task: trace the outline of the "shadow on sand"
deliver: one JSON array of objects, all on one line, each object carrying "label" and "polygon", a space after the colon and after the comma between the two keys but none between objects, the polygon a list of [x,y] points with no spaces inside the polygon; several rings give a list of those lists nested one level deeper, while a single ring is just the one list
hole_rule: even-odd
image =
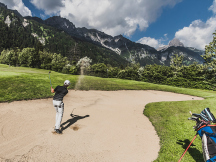
[{"label": "shadow on sand", "polygon": [[73,118],[67,120],[67,121],[61,124],[61,131],[63,131],[69,127],[73,124],[77,122],[78,120],[83,119],[87,117],[89,117],[89,115],[82,116],[71,114],[69,115]]}]

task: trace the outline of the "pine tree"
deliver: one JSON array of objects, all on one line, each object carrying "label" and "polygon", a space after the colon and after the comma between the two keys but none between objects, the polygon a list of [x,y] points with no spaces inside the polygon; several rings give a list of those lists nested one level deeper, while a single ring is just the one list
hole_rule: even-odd
[{"label": "pine tree", "polygon": [[205,48],[205,54],[202,56],[205,61],[205,64],[207,64],[209,68],[213,69],[211,70],[216,70],[216,33],[213,33],[213,41],[208,44],[210,45],[206,45]]},{"label": "pine tree", "polygon": [[80,52],[81,54],[79,47],[79,45],[76,41],[75,44],[73,48],[71,48],[67,54],[67,57],[70,62],[78,62],[80,59]]}]

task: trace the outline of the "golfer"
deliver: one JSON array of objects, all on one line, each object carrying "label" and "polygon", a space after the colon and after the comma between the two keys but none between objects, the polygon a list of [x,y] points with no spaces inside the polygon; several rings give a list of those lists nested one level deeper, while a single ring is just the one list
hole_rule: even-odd
[{"label": "golfer", "polygon": [[67,87],[70,85],[70,81],[69,80],[65,80],[64,85],[62,86],[57,86],[54,90],[51,86],[51,92],[55,94],[53,98],[53,105],[56,110],[56,116],[55,129],[54,129],[56,133],[60,134],[62,133],[60,129],[60,125],[62,120],[64,109],[63,97],[68,93]]}]

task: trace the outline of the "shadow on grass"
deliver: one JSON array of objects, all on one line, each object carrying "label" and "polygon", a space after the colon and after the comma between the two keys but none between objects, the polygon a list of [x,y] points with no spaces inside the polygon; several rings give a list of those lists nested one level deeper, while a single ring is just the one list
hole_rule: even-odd
[{"label": "shadow on grass", "polygon": [[83,119],[87,117],[89,117],[89,115],[82,116],[71,114],[69,115],[73,118],[67,120],[67,121],[61,124],[61,131],[63,131],[69,127],[73,124],[77,122],[78,120]]},{"label": "shadow on grass", "polygon": [[[187,152],[190,154],[193,159],[197,162],[202,162],[204,161],[202,152],[201,152],[197,149],[192,146],[197,146],[192,143]],[[182,147],[185,151],[186,149],[189,145],[191,141],[187,139],[183,140],[185,141],[181,140],[178,140],[176,143],[183,146]],[[183,152],[182,153],[183,155]]]}]

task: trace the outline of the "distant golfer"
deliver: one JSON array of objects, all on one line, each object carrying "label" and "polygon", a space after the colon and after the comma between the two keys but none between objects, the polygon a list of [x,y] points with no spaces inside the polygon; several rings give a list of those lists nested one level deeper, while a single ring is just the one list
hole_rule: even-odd
[{"label": "distant golfer", "polygon": [[57,86],[54,90],[51,86],[51,92],[55,94],[53,98],[53,104],[56,110],[56,118],[55,129],[54,129],[56,133],[60,134],[62,133],[60,129],[60,125],[62,120],[64,109],[63,97],[68,93],[67,87],[70,85],[70,81],[69,80],[65,80],[64,85],[62,86]]}]

